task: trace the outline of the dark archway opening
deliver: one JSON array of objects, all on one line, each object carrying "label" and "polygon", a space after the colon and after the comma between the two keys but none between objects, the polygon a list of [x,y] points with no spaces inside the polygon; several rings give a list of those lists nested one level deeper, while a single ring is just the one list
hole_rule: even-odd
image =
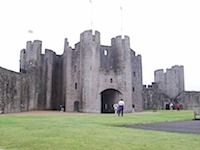
[{"label": "dark archway opening", "polygon": [[101,113],[114,113],[113,104],[117,102],[119,102],[117,101],[121,98],[118,96],[122,94],[118,91],[114,89],[108,89],[102,92],[101,93]]}]

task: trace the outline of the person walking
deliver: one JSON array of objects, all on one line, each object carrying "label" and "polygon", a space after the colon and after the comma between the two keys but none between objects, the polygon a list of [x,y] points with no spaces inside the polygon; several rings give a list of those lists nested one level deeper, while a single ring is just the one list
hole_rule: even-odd
[{"label": "person walking", "polygon": [[123,116],[123,112],[125,103],[124,102],[122,98],[118,103],[118,116],[121,116],[119,115]]},{"label": "person walking", "polygon": [[116,115],[118,111],[118,104],[116,102],[113,106],[115,113]]}]

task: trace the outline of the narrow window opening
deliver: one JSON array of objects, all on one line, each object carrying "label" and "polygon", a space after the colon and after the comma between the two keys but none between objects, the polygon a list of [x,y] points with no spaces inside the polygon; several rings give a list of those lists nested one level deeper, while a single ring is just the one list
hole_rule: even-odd
[{"label": "narrow window opening", "polygon": [[75,83],[75,89],[77,89],[77,83]]},{"label": "narrow window opening", "polygon": [[111,77],[110,82],[111,84],[113,81]]},{"label": "narrow window opening", "polygon": [[108,50],[106,48],[104,51],[104,55],[107,56],[108,54]]},{"label": "narrow window opening", "polygon": [[132,89],[133,93],[135,90],[134,86]]},{"label": "narrow window opening", "polygon": [[135,70],[133,73],[134,78],[136,75]]}]

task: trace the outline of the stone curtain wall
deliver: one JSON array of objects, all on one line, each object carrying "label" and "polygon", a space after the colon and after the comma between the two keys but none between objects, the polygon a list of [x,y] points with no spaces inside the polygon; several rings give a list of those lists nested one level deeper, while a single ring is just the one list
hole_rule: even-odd
[{"label": "stone curtain wall", "polygon": [[199,92],[195,91],[185,91],[181,93],[176,99],[176,101],[180,103],[183,110],[184,109],[194,109],[192,108],[197,106],[200,107],[200,92],[198,91]]},{"label": "stone curtain wall", "polygon": [[143,108],[146,109],[166,109],[166,103],[167,105],[170,101],[171,102],[176,106],[177,103],[180,103],[181,105],[181,109],[187,110],[191,110],[194,108],[192,107],[198,106],[199,108],[200,104],[200,92],[198,91],[185,91],[181,92],[178,96],[174,98],[170,98],[169,96],[159,89],[158,84],[156,83],[152,83],[152,85],[148,85],[148,87],[147,88],[144,84],[143,91]]},{"label": "stone curtain wall", "polygon": [[29,102],[30,96],[29,97],[30,90],[29,92],[31,81],[29,76],[25,74],[22,74],[12,71],[0,67],[0,113],[14,113],[23,111],[27,111],[29,108]]},{"label": "stone curtain wall", "polygon": [[144,84],[143,91],[143,108],[146,109],[161,109],[159,110],[163,109],[166,109],[166,104],[170,101],[169,97],[158,88],[158,84],[154,83],[153,82],[151,86],[150,84],[147,88]]},{"label": "stone curtain wall", "polygon": [[21,86],[21,79],[20,74],[12,71],[10,71],[0,67],[0,112],[3,113],[9,113],[20,112],[20,104]]}]

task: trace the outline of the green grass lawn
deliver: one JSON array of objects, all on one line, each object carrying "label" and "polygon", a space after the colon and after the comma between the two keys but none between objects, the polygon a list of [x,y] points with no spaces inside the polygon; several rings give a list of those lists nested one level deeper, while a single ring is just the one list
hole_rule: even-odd
[{"label": "green grass lawn", "polygon": [[47,114],[37,115],[39,114],[31,115],[26,115],[22,114],[14,115],[0,115],[0,149],[7,150],[112,150],[169,150],[173,149],[190,150],[200,150],[200,135],[175,133],[137,129],[125,128],[124,125],[133,124],[142,124],[158,122],[162,122],[180,120],[189,120],[193,119],[193,111],[156,111],[158,112],[125,114],[124,117],[119,117],[112,114],[93,114],[81,113],[73,114],[67,113]]}]

